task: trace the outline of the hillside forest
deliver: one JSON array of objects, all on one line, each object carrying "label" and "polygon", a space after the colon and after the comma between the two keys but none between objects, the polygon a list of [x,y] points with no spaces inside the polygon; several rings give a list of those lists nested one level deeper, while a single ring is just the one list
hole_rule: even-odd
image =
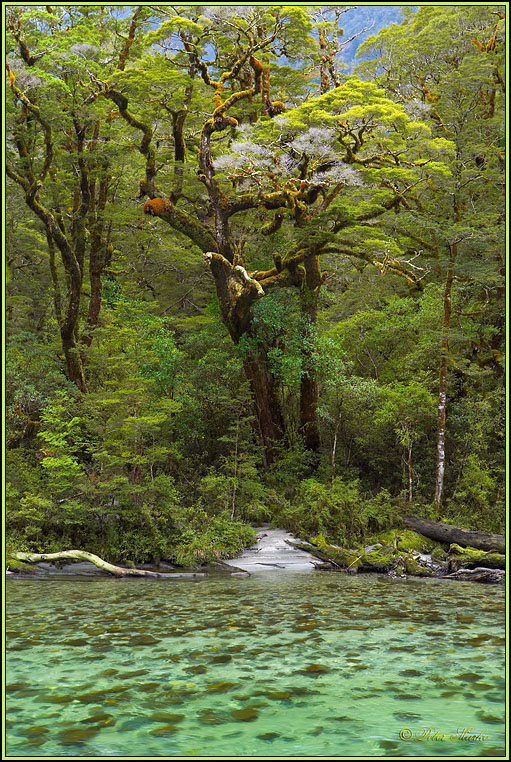
[{"label": "hillside forest", "polygon": [[404,6],[398,20],[363,41],[351,74],[342,62],[350,6],[112,6],[104,5],[8,6],[6,14],[6,530],[9,549],[39,553],[79,548],[123,564],[169,562],[190,567],[234,556],[254,541],[254,527],[266,521],[302,536],[352,548],[394,527],[401,513],[497,534],[503,532],[505,508],[505,5]]}]

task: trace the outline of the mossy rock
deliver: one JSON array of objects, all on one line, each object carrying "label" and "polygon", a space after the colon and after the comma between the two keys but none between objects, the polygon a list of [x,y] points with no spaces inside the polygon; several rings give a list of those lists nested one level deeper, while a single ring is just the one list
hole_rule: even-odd
[{"label": "mossy rock", "polygon": [[437,544],[435,548],[432,550],[431,555],[432,560],[437,562],[441,562],[445,560],[447,553],[443,545]]},{"label": "mossy rock", "polygon": [[31,574],[36,574],[36,567],[32,564],[26,563],[15,558],[9,555],[6,559],[6,570],[16,573]]},{"label": "mossy rock", "polygon": [[433,576],[433,572],[431,570],[424,567],[420,566],[416,559],[415,559],[410,555],[406,555],[403,560],[404,567],[408,575],[415,576],[427,576],[425,577]]},{"label": "mossy rock", "polygon": [[430,553],[440,544],[413,531],[414,530],[396,528],[385,532],[377,536],[376,541],[389,545],[393,545],[399,550],[407,552],[414,551],[424,553]]},{"label": "mossy rock", "polygon": [[[395,537],[399,538],[401,534],[398,530],[393,530],[393,533],[386,533],[380,539],[391,537],[391,542],[366,553],[363,547],[356,550],[338,549],[325,544],[320,548],[310,546],[305,544],[296,546],[312,553],[323,561],[330,562],[342,569],[354,572],[371,572],[386,573],[391,572],[405,573],[416,576],[432,576],[431,570],[423,567],[413,556],[411,552],[402,550],[398,538],[397,543],[391,544]],[[414,532],[409,533],[416,536]]]},{"label": "mossy rock", "polygon": [[450,570],[455,571],[462,568],[469,569],[480,567],[496,569],[506,569],[505,559],[505,555],[499,553],[484,551],[469,547],[464,548],[454,543],[450,546],[447,558]]},{"label": "mossy rock", "polygon": [[362,557],[358,561],[358,568],[361,570],[368,571],[387,572],[395,568],[396,564],[396,550],[392,547],[387,545],[367,553],[363,553]]}]

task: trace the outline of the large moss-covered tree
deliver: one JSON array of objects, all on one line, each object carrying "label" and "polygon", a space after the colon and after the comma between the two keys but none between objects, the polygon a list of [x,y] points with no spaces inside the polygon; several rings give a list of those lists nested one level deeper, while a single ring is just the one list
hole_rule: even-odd
[{"label": "large moss-covered tree", "polygon": [[214,278],[222,320],[235,344],[244,348],[245,371],[252,387],[257,425],[267,465],[274,457],[275,445],[285,437],[282,402],[269,359],[272,344],[258,335],[254,313],[258,303],[277,289],[297,289],[300,296],[302,345],[300,404],[300,429],[307,447],[314,450],[320,445],[317,418],[318,385],[315,367],[314,334],[320,289],[326,278],[319,265],[322,253],[349,255],[404,276],[415,286],[420,285],[420,271],[407,263],[407,254],[378,225],[378,219],[412,205],[415,187],[442,172],[450,144],[444,138],[432,139],[427,125],[410,120],[403,108],[392,102],[376,87],[353,77],[324,94],[314,92],[314,80],[308,81],[308,98],[303,93],[304,75],[276,63],[281,56],[302,64],[302,72],[319,61],[322,45],[314,33],[313,20],[304,8],[272,6],[233,12],[226,9],[156,9],[162,25],[143,39],[148,52],[130,61],[123,72],[107,80],[92,75],[88,84],[91,101],[105,99],[114,104],[135,138],[145,166],[139,189],[146,213],[160,219],[202,251]]}]

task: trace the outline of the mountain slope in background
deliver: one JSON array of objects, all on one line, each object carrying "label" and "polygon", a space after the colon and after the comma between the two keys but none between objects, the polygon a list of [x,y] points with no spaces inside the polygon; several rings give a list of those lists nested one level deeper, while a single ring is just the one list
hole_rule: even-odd
[{"label": "mountain slope in background", "polygon": [[362,59],[355,58],[358,47],[371,35],[375,35],[382,29],[393,23],[401,23],[403,19],[401,12],[402,5],[383,6],[369,5],[356,7],[341,16],[339,22],[344,31],[344,35],[339,41],[348,39],[365,28],[367,29],[347,45],[339,55],[338,60],[346,65],[349,73]]}]

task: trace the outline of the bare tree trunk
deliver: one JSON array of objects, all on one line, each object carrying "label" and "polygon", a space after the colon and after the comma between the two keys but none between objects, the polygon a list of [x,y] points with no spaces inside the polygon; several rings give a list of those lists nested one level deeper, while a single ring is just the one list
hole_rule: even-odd
[{"label": "bare tree trunk", "polygon": [[70,381],[74,382],[82,392],[86,392],[87,390],[82,359],[76,343],[76,337],[75,333],[77,328],[78,322],[82,282],[82,277],[77,267],[72,270],[68,269],[70,277],[70,287],[67,310],[60,329],[62,346],[66,362],[67,374]]},{"label": "bare tree trunk", "polygon": [[445,468],[445,442],[446,420],[447,379],[448,365],[449,341],[452,308],[451,296],[454,277],[454,269],[457,253],[457,243],[451,247],[451,255],[446,278],[443,301],[444,311],[441,347],[438,407],[437,453],[436,479],[434,501],[437,511],[440,509],[443,491]]},{"label": "bare tree trunk", "polygon": [[[443,493],[445,469],[445,444],[446,422],[447,380],[449,343],[452,308],[452,289],[458,252],[458,238],[450,244],[450,255],[444,290],[443,305],[444,310],[442,334],[439,383],[437,445],[437,458],[435,492],[433,501],[438,515],[440,511]],[[455,192],[453,199],[453,219],[456,224],[461,220],[460,203]],[[456,183],[456,188],[459,188],[459,176]]]},{"label": "bare tree trunk", "polygon": [[409,488],[408,501],[411,505],[413,501],[413,478],[412,455],[412,445],[410,444],[408,448],[408,458],[407,462],[408,472],[408,484]]},{"label": "bare tree trunk", "polygon": [[300,431],[303,437],[306,448],[313,451],[318,451],[320,444],[320,440],[317,411],[319,399],[319,387],[315,362],[314,332],[317,320],[319,289],[323,280],[319,262],[319,257],[315,254],[310,254],[304,258],[305,277],[301,293],[301,313],[305,323],[303,329],[303,343],[304,365],[300,393]]},{"label": "bare tree trunk", "polygon": [[239,434],[240,412],[238,412],[236,423],[235,451],[234,454],[234,469],[233,490],[232,495],[231,516],[231,520],[233,520],[235,515],[235,504],[237,483],[238,471],[238,456],[239,438]]},{"label": "bare tree trunk", "polygon": [[319,449],[320,443],[320,438],[317,417],[317,409],[319,397],[319,388],[317,379],[313,370],[306,373],[302,379],[300,393],[300,404],[301,424],[300,428],[306,448],[315,452]]},{"label": "bare tree trunk", "polygon": [[331,454],[331,466],[332,470],[331,481],[333,483],[335,476],[336,453],[338,436],[341,420],[341,412],[340,412],[336,423],[332,445]]},{"label": "bare tree trunk", "polygon": [[[169,577],[184,576],[182,575],[160,573],[137,569],[127,569],[110,564],[94,554],[85,551],[77,550],[71,550],[52,553],[45,553],[41,554],[18,552],[13,554],[13,558],[31,563],[36,563],[40,561],[49,561],[70,559],[75,560],[82,560],[90,562],[99,568],[117,577],[133,576],[152,577]],[[185,576],[207,576],[205,573],[194,573]]]}]

